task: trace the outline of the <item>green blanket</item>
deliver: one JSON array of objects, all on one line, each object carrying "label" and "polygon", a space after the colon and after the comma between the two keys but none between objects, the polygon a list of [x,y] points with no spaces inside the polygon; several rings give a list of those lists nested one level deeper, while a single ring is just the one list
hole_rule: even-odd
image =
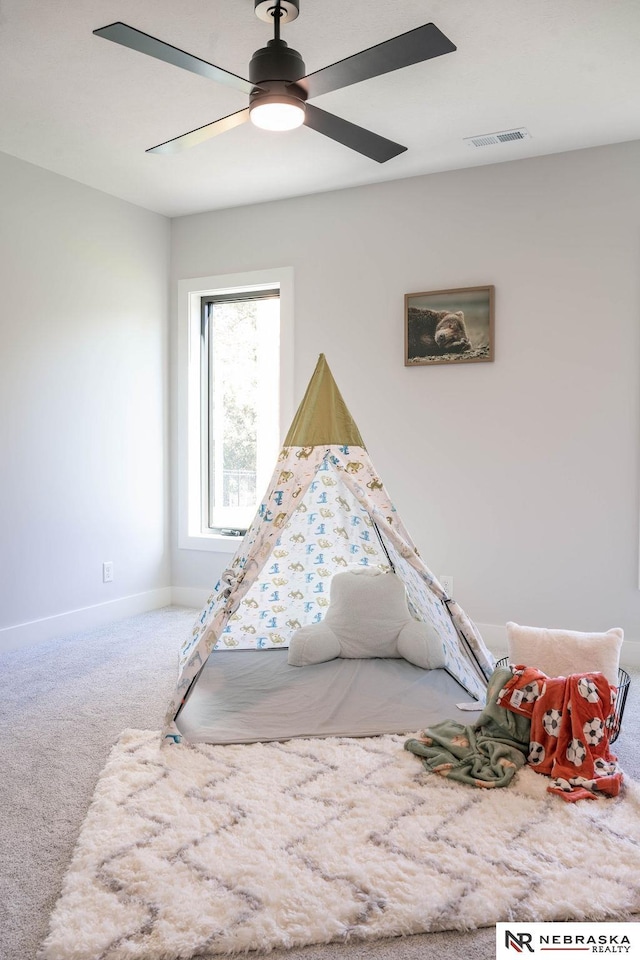
[{"label": "green blanket", "polygon": [[488,682],[487,705],[475,723],[467,726],[452,720],[447,720],[426,729],[422,737],[407,740],[404,748],[420,757],[427,770],[476,787],[498,787],[507,786],[518,769],[524,765],[529,749],[530,719],[497,705],[496,701],[501,689],[512,677],[509,667],[497,667]]}]

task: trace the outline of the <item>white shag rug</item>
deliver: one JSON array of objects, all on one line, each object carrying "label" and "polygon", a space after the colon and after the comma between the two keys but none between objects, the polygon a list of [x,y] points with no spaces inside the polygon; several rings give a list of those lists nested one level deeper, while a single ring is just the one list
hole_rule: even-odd
[{"label": "white shag rug", "polygon": [[468,929],[508,920],[530,921],[622,918],[640,909],[640,786],[627,783],[620,798],[569,803],[546,793],[547,779],[525,767],[507,789],[479,790],[426,773],[417,757],[403,750],[404,737],[318,739],[235,746],[181,745],[161,748],[158,732],[128,730],[118,739],[99,781],[41,953],[44,960],[158,960],[303,945],[355,938],[375,938],[446,929]]}]

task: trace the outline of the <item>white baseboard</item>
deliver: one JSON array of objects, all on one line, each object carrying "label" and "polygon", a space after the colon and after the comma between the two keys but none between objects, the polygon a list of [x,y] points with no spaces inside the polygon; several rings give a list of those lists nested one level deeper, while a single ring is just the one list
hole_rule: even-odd
[{"label": "white baseboard", "polygon": [[173,600],[171,587],[157,589],[107,602],[69,611],[64,613],[0,629],[0,652],[32,645],[78,632],[94,629],[105,624],[119,620],[171,604]]},{"label": "white baseboard", "polygon": [[[476,625],[486,645],[497,659],[506,656],[508,648],[506,629],[504,625],[483,624],[477,623]],[[640,666],[640,641],[624,639],[619,664],[624,668]]]},{"label": "white baseboard", "polygon": [[206,604],[208,599],[211,594],[211,589],[200,588],[178,587],[173,586],[171,591],[172,595],[172,602],[174,605],[190,607],[198,610],[202,610]]},{"label": "white baseboard", "polygon": [[498,659],[507,655],[508,645],[507,646],[506,627],[502,625],[485,624],[477,623],[475,624],[483,639],[486,645],[493,654]]},{"label": "white baseboard", "polygon": [[624,640],[622,647],[620,661],[620,665],[623,667],[632,667],[630,668],[640,667],[640,642]]}]

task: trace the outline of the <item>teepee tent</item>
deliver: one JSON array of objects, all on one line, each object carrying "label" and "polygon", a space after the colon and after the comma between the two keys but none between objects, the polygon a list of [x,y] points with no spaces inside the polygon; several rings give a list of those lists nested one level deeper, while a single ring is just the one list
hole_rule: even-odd
[{"label": "teepee tent", "polygon": [[375,566],[394,571],[404,583],[411,615],[432,625],[441,641],[445,670],[472,696],[482,701],[495,662],[475,627],[455,601],[448,596],[422,560],[374,468],[361,437],[330,372],[322,353],[283,445],[268,490],[229,568],[225,570],[181,650],[177,686],[166,717],[165,736],[169,740],[181,737],[174,723],[213,650],[286,647],[293,632],[302,626],[322,620],[328,606],[330,581],[335,573],[353,565]]}]

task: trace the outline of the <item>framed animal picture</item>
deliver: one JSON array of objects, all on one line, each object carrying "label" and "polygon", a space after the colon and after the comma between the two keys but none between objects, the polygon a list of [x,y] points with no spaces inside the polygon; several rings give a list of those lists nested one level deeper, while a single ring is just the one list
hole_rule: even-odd
[{"label": "framed animal picture", "polygon": [[494,285],[405,294],[405,366],[427,365],[490,361],[494,361]]}]

